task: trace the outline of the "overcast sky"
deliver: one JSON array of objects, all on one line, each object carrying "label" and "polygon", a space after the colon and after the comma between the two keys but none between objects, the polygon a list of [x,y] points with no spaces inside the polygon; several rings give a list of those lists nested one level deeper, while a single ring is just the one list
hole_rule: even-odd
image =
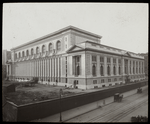
[{"label": "overcast sky", "polygon": [[129,51],[137,53],[144,53],[148,52],[148,4],[144,3],[4,3],[3,6],[3,49],[9,50],[12,48],[35,39],[53,32],[70,25],[77,27],[102,36],[101,43],[102,44]]}]

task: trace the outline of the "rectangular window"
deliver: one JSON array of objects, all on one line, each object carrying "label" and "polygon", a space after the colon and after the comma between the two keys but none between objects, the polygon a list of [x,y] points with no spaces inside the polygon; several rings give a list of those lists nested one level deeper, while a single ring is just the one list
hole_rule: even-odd
[{"label": "rectangular window", "polygon": [[104,57],[100,57],[100,62],[104,62]]},{"label": "rectangular window", "polygon": [[117,78],[114,78],[114,81],[117,81]]},{"label": "rectangular window", "polygon": [[100,75],[103,76],[104,76],[103,69],[103,65],[101,65],[100,68]]},{"label": "rectangular window", "polygon": [[118,59],[118,63],[121,64],[121,59]]},{"label": "rectangular window", "polygon": [[97,80],[93,80],[93,84],[97,84]]},{"label": "rectangular window", "polygon": [[107,58],[107,63],[110,63],[110,58]]},{"label": "rectangular window", "polygon": [[101,79],[101,83],[104,83],[104,79]]},{"label": "rectangular window", "polygon": [[92,62],[96,62],[97,58],[96,60],[96,56],[92,56]]},{"label": "rectangular window", "polygon": [[66,58],[66,75],[67,73],[67,56]]},{"label": "rectangular window", "polygon": [[116,63],[116,58],[113,58],[113,63]]},{"label": "rectangular window", "polygon": [[111,82],[111,79],[108,79],[108,82]]},{"label": "rectangular window", "polygon": [[98,86],[94,86],[94,88],[98,88]]},{"label": "rectangular window", "polygon": [[97,58],[96,57],[98,56],[92,56],[92,75],[95,76],[96,76],[96,69],[97,71],[96,67],[97,63],[96,65]]},{"label": "rectangular window", "polygon": [[92,44],[92,46],[96,46],[96,44]]}]

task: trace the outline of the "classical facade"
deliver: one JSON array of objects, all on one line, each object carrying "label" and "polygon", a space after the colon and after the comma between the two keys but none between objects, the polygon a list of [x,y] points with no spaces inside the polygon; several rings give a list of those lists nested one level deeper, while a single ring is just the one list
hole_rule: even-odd
[{"label": "classical facade", "polygon": [[12,49],[11,50],[12,59],[10,63],[10,71],[9,78],[13,80],[22,80],[31,79],[34,77],[39,77],[39,83],[52,85],[54,84],[64,86],[70,86],[83,89],[87,89],[115,85],[125,83],[126,76],[129,75],[129,77],[132,81],[136,80],[140,80],[145,78],[144,71],[144,57],[134,53],[127,51],[107,46],[101,44],[101,36],[72,26],[67,27],[32,41],[26,43]]}]

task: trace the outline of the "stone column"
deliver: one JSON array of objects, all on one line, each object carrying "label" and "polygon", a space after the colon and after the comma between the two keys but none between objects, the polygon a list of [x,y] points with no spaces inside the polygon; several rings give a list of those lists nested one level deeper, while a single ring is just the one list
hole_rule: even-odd
[{"label": "stone column", "polygon": [[38,77],[38,62],[39,61],[35,60],[35,77]]},{"label": "stone column", "polygon": [[137,74],[137,64],[135,60],[135,74]]},{"label": "stone column", "polygon": [[57,71],[58,83],[59,81],[59,56],[57,59]]},{"label": "stone column", "polygon": [[51,79],[48,77],[50,77],[49,72],[49,68],[50,64],[49,66],[50,62],[49,64],[49,58],[47,58],[47,79]]},{"label": "stone column", "polygon": [[52,77],[51,74],[52,76],[51,69],[52,69],[51,64],[51,58],[49,58],[49,72],[50,82]]},{"label": "stone column", "polygon": [[121,59],[122,63],[121,68],[122,66],[121,70],[121,72],[124,76],[125,73],[124,72],[124,58]]},{"label": "stone column", "polygon": [[128,65],[127,69],[128,67],[127,72],[128,70],[127,74],[130,75],[130,60],[128,58]]},{"label": "stone column", "polygon": [[32,67],[33,67],[32,69],[33,71],[32,75],[34,78],[35,74],[34,76],[35,68],[35,63],[33,59],[32,61]]},{"label": "stone column", "polygon": [[38,76],[40,80],[41,78],[40,72],[41,70],[41,61],[42,60],[38,59]]},{"label": "stone column", "polygon": [[32,77],[34,77],[34,61],[33,60],[31,61],[32,67]]},{"label": "stone column", "polygon": [[116,75],[119,75],[119,71],[118,73],[119,70],[118,59],[118,58],[116,58]]},{"label": "stone column", "polygon": [[47,81],[47,58],[45,58],[45,81]]},{"label": "stone column", "polygon": [[25,62],[26,68],[26,73],[25,77],[27,77],[28,73],[27,75],[28,71],[28,62]]},{"label": "stone column", "polygon": [[43,66],[43,78],[42,76],[44,82],[45,80],[45,57],[42,61],[42,66],[43,64],[42,68]]},{"label": "stone column", "polygon": [[138,66],[137,67],[138,69],[137,68],[138,71],[137,71],[139,75],[139,62],[138,60],[137,63]]},{"label": "stone column", "polygon": [[107,76],[107,58],[108,57],[104,56],[104,76]]},{"label": "stone column", "polygon": [[90,61],[89,59],[90,63],[90,76],[92,76],[92,55],[90,53]]},{"label": "stone column", "polygon": [[131,63],[131,76],[133,73],[133,61],[131,60],[130,59]]},{"label": "stone column", "polygon": [[29,78],[30,74],[30,62],[28,60],[28,74],[27,72]]},{"label": "stone column", "polygon": [[9,72],[10,77],[11,75],[11,64],[9,68],[10,69]]},{"label": "stone column", "polygon": [[31,79],[32,73],[32,71],[31,60],[29,60],[30,68],[30,73],[29,74],[31,75],[29,75]]},{"label": "stone column", "polygon": [[[96,72],[97,77],[100,77],[100,57],[101,56],[97,55],[97,64],[96,69],[97,67],[96,71],[97,69],[97,74]],[[85,65],[85,64],[84,63],[84,65]]]},{"label": "stone column", "polygon": [[27,62],[24,62],[25,68],[25,78],[27,75]]},{"label": "stone column", "polygon": [[143,60],[143,74],[145,74],[145,64]]},{"label": "stone column", "polygon": [[58,75],[57,74],[58,69],[57,71],[58,65],[57,61],[58,63],[57,59],[58,60],[56,56],[55,61],[55,82],[56,80]]},{"label": "stone column", "polygon": [[41,78],[41,59],[39,59],[38,66],[38,71],[39,69],[38,73],[40,80]]},{"label": "stone column", "polygon": [[141,70],[141,75],[142,73],[142,60],[141,63],[141,68],[140,66]]},{"label": "stone column", "polygon": [[54,71],[55,73],[54,68],[54,58],[52,58],[52,66],[51,64],[52,72],[51,70],[52,76],[52,82],[54,82]]},{"label": "stone column", "polygon": [[31,72],[30,77],[32,80],[32,75],[33,69],[31,68],[33,68],[32,64],[32,60],[30,60],[30,64]]},{"label": "stone column", "polygon": [[29,61],[27,61],[27,78],[29,75],[29,68],[30,70],[29,65]]},{"label": "stone column", "polygon": [[111,76],[115,75],[113,73],[113,65],[114,67],[113,62],[113,57],[110,57],[110,76]]}]

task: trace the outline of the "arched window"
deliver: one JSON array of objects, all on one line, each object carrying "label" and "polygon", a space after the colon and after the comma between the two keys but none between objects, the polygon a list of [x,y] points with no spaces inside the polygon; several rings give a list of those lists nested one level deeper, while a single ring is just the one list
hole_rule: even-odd
[{"label": "arched window", "polygon": [[24,57],[24,50],[22,53],[22,57]]},{"label": "arched window", "polygon": [[42,53],[45,53],[46,51],[45,45],[43,45],[42,48]]},{"label": "arched window", "polygon": [[80,68],[78,64],[76,68],[77,68],[77,75],[76,73],[77,76],[80,75]]},{"label": "arched window", "polygon": [[31,50],[31,55],[35,54],[34,53],[33,47]]},{"label": "arched window", "polygon": [[26,56],[29,56],[29,51],[27,50],[26,52]]},{"label": "arched window", "polygon": [[20,51],[19,53],[19,59],[21,56]]},{"label": "arched window", "polygon": [[92,72],[93,76],[96,76],[96,67],[94,63],[92,67]]},{"label": "arched window", "polygon": [[121,75],[121,67],[119,65],[119,75]]},{"label": "arched window", "polygon": [[39,47],[37,47],[36,50],[36,54],[40,53],[39,52]]},{"label": "arched window", "polygon": [[103,73],[103,66],[101,64],[100,71],[101,76],[105,75]]},{"label": "arched window", "polygon": [[52,43],[50,43],[49,46],[49,52],[52,52],[53,47],[52,49]]},{"label": "arched window", "polygon": [[113,70],[114,75],[116,75],[116,67],[114,65]]},{"label": "arched window", "polygon": [[61,49],[61,42],[59,40],[57,43],[57,51],[60,51]]},{"label": "arched window", "polygon": [[108,64],[107,69],[107,74],[110,75],[110,66]]}]

